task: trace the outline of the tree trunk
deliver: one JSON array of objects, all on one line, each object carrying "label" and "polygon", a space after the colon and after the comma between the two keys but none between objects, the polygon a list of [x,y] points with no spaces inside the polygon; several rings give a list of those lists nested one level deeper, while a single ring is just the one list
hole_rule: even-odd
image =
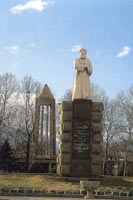
[{"label": "tree trunk", "polygon": [[124,169],[123,176],[126,176],[126,172],[127,164],[127,159],[125,157],[124,164]]},{"label": "tree trunk", "polygon": [[29,167],[30,153],[30,134],[28,132],[28,138],[26,152],[26,169],[25,169],[28,174],[29,171]]}]

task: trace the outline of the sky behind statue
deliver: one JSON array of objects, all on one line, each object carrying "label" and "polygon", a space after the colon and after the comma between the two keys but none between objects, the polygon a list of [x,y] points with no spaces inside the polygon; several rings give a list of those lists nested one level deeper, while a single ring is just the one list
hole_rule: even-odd
[{"label": "sky behind statue", "polygon": [[15,74],[18,79],[22,79],[25,75],[31,75],[36,80],[40,81],[44,84],[48,84],[54,91],[56,98],[62,97],[66,89],[72,88],[74,75],[75,71],[73,65],[73,59],[78,56],[78,49],[82,46],[86,47],[88,52],[87,57],[91,60],[93,67],[93,74],[91,77],[91,81],[98,84],[106,90],[107,94],[112,98],[121,90],[127,90],[133,82],[133,36],[133,0],[58,0],[53,0],[49,1],[41,0],[0,0],[0,74],[7,72],[11,72]]}]

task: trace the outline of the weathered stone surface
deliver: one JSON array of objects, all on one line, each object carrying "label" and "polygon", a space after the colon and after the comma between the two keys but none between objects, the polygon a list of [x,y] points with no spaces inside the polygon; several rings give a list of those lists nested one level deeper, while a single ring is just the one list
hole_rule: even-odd
[{"label": "weathered stone surface", "polygon": [[92,112],[103,112],[103,103],[99,102],[92,102]]},{"label": "weathered stone surface", "polygon": [[72,131],[72,121],[65,121],[62,125],[62,126],[64,132],[67,131]]},{"label": "weathered stone surface", "polygon": [[58,154],[63,153],[71,153],[71,146],[72,148],[71,143],[67,142],[67,143],[62,142],[64,143],[60,143],[58,146]]},{"label": "weathered stone surface", "polygon": [[91,118],[91,100],[79,99],[80,100],[75,99],[73,102],[73,119],[77,121],[77,120],[81,122],[86,120],[88,123],[90,122]]},{"label": "weathered stone surface", "polygon": [[101,154],[99,153],[100,154],[96,154],[92,153],[91,156],[91,163],[94,164],[101,164]]},{"label": "weathered stone surface", "polygon": [[67,153],[64,153],[63,155],[63,153],[59,155],[59,163],[61,163],[61,165],[68,164],[72,163],[71,162],[71,154]]},{"label": "weathered stone surface", "polygon": [[[102,104],[96,102],[94,107],[92,100],[82,99],[76,99],[72,102],[68,104],[64,101],[60,108],[60,117],[59,130],[60,134],[59,139],[58,153],[57,164],[57,174],[62,175],[68,175],[76,177],[81,177],[97,176],[101,175],[101,156],[102,148],[101,144],[102,140],[102,134],[101,136],[102,127],[101,123],[102,119]],[[92,112],[92,104],[94,108]],[[72,108],[70,111],[70,104]],[[65,112],[64,110],[65,107]]]},{"label": "weathered stone surface", "polygon": [[101,143],[103,140],[103,136],[100,134],[93,134],[93,138],[92,141],[96,143]]},{"label": "weathered stone surface", "polygon": [[102,124],[100,123],[92,123],[92,132],[95,133],[101,133],[102,131]]},{"label": "weathered stone surface", "polygon": [[63,111],[72,111],[72,101],[64,101],[60,104],[59,109],[59,113],[61,113]]},{"label": "weathered stone surface", "polygon": [[81,163],[83,159],[84,160],[90,160],[91,142],[91,100],[80,99],[80,100],[75,99],[73,102],[73,127],[72,136],[73,138],[72,143],[73,141],[72,148],[72,155],[74,160],[80,160]]},{"label": "weathered stone surface", "polygon": [[59,124],[59,126],[58,130],[59,134],[62,134],[64,132],[71,132],[72,130],[72,121],[66,121],[64,122]]},{"label": "weathered stone surface", "polygon": [[[74,77],[73,87],[72,94],[72,99],[91,99],[90,83],[89,76],[91,75],[92,71],[92,66],[90,60],[87,58],[86,57],[87,52],[85,48],[81,48],[79,51],[80,56],[74,60],[73,65],[74,63],[74,68],[76,69],[76,73]],[[82,72],[81,70],[82,68]]]},{"label": "weathered stone surface", "polygon": [[91,176],[90,161],[88,160],[82,160],[82,162],[79,158],[78,160],[72,160],[72,162],[71,175],[75,177],[87,177]]},{"label": "weathered stone surface", "polygon": [[64,153],[71,153],[72,151],[72,144],[67,142],[68,143],[64,143],[64,142],[60,145],[61,149],[61,152]]},{"label": "weathered stone surface", "polygon": [[91,165],[91,172],[92,176],[98,176],[102,175],[102,170],[101,165]]},{"label": "weathered stone surface", "polygon": [[71,171],[71,165],[62,165],[61,168],[61,174],[64,175],[70,175]]},{"label": "weathered stone surface", "polygon": [[59,164],[60,164],[59,154],[56,159],[56,163]]},{"label": "weathered stone surface", "polygon": [[65,132],[67,133],[64,132],[61,138],[62,138],[62,142],[72,142],[72,132]]},{"label": "weathered stone surface", "polygon": [[92,153],[100,153],[102,150],[101,144],[99,143],[100,144],[94,143],[92,145]]},{"label": "weathered stone surface", "polygon": [[60,175],[61,175],[61,165],[59,163],[57,166],[57,174]]},{"label": "weathered stone surface", "polygon": [[95,122],[101,123],[102,119],[102,114],[97,112],[92,112],[92,121]]},{"label": "weathered stone surface", "polygon": [[63,123],[59,123],[58,132],[58,133],[60,136],[63,132]]},{"label": "weathered stone surface", "polygon": [[62,132],[64,133],[59,135],[58,133],[58,140],[59,144],[65,143],[68,142],[72,143],[72,133],[70,132]]},{"label": "weathered stone surface", "polygon": [[[47,84],[45,84],[38,97],[36,98],[35,111],[34,129],[33,136],[33,143],[38,145],[37,151],[36,152],[36,156],[41,156],[39,155],[45,156],[43,155],[48,155],[51,157],[56,156],[56,142],[55,123],[55,100]],[[40,149],[39,147],[42,143],[44,136],[45,136],[45,144],[44,148],[42,148]],[[44,123],[44,117],[45,119],[45,126]],[[45,148],[45,152],[43,149]],[[45,112],[45,116],[44,114]],[[45,133],[45,135],[43,134]],[[49,138],[48,136],[49,134]]]},{"label": "weathered stone surface", "polygon": [[58,146],[58,156],[61,152],[61,143],[59,143]]},{"label": "weathered stone surface", "polygon": [[65,111],[61,112],[59,121],[61,122],[64,121],[71,121],[72,119],[72,111]]}]

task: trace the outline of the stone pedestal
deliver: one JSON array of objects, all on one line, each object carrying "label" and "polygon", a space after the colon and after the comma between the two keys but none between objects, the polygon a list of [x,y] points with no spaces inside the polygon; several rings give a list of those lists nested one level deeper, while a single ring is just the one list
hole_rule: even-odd
[{"label": "stone pedestal", "polygon": [[89,100],[84,100],[80,99],[82,100],[74,100],[73,103],[73,111],[72,130],[72,154],[71,171],[71,175],[74,176],[90,176],[91,174],[91,168],[90,170],[91,164],[90,166],[91,158],[91,101]]},{"label": "stone pedestal", "polygon": [[59,107],[59,115],[60,113],[59,122],[59,131],[58,129],[59,137],[58,153],[57,160],[57,174],[60,175],[70,176],[71,172],[71,167],[72,149],[72,102],[66,102],[64,101]]},{"label": "stone pedestal", "polygon": [[71,102],[67,102],[65,101],[60,105],[59,110],[60,115],[59,124],[59,143],[57,161],[57,174],[65,176],[82,177],[98,176],[102,174],[101,161],[101,155],[102,149],[101,147],[102,137],[101,133],[102,129],[101,121],[102,123],[102,115],[103,107],[102,103],[92,102],[91,100],[79,99],[80,100],[75,100]]}]

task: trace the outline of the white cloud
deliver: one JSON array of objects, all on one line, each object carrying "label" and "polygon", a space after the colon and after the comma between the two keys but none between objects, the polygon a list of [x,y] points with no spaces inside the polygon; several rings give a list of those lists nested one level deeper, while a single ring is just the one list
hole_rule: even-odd
[{"label": "white cloud", "polygon": [[74,45],[71,50],[74,54],[76,52],[79,51],[80,48],[83,47],[83,46],[79,44],[80,45]]},{"label": "white cloud", "polygon": [[16,6],[10,9],[10,11],[14,14],[21,14],[23,11],[28,10],[34,10],[40,12],[41,12],[45,9],[50,5],[52,5],[55,3],[51,1],[36,0],[32,0],[30,1],[29,1],[26,3],[22,5],[22,4]]},{"label": "white cloud", "polygon": [[131,50],[131,48],[127,46],[124,47],[122,52],[118,53],[117,57],[120,58],[129,54]]},{"label": "white cloud", "polygon": [[5,46],[5,50],[9,51],[11,54],[16,55],[17,55],[17,54],[19,51],[19,46],[17,45],[13,45],[15,46]]},{"label": "white cloud", "polygon": [[30,45],[29,46],[34,49],[38,47],[36,43],[30,43]]}]

